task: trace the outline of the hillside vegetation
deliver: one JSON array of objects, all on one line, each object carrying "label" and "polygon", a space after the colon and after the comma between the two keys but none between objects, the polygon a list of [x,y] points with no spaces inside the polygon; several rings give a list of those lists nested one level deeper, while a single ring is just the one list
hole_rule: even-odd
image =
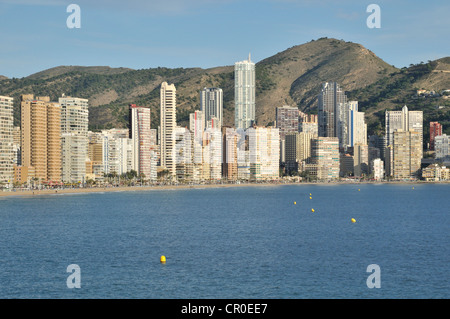
[{"label": "hillside vegetation", "polygon": [[[389,109],[399,109],[406,103],[410,109],[424,109],[426,121],[430,119],[442,121],[445,129],[450,128],[449,100],[444,97],[415,97],[416,89],[423,89],[439,91],[450,88],[450,61],[449,57],[400,69],[388,64],[362,45],[335,39],[321,38],[304,44],[292,47],[256,63],[256,120],[259,125],[266,125],[274,121],[276,107],[286,105],[298,106],[301,111],[316,113],[317,97],[323,82],[337,81],[347,93],[349,99],[358,100],[362,110],[366,112],[370,134],[380,132],[384,126],[384,110]],[[19,98],[21,94],[49,95],[52,100],[57,100],[62,94],[89,99],[90,111],[90,130],[96,130],[115,127],[126,127],[128,122],[128,103],[150,107],[152,112],[152,127],[156,129],[159,124],[160,94],[159,90],[162,82],[175,83],[177,90],[177,122],[183,126],[188,125],[189,114],[199,108],[199,91],[205,87],[222,87],[224,94],[224,125],[234,125],[234,65],[206,69],[196,68],[155,68],[135,70],[126,68],[113,68],[102,66],[87,67],[79,66],[61,66],[42,71],[20,79],[0,78],[0,94],[15,97],[15,126],[20,122]]]}]

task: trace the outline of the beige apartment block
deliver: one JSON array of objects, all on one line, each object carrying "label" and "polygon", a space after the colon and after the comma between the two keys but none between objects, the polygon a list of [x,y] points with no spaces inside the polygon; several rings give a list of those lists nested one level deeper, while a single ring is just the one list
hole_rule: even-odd
[{"label": "beige apartment block", "polygon": [[404,131],[400,129],[393,132],[393,175],[395,179],[408,179],[417,176],[421,166],[422,152],[422,138],[420,133],[412,131]]},{"label": "beige apartment block", "polygon": [[59,104],[55,102],[51,102],[49,97],[35,97],[32,95],[21,95],[21,154],[22,166],[29,167],[34,167],[35,175],[34,177],[43,182],[59,183],[61,180],[61,108]]}]

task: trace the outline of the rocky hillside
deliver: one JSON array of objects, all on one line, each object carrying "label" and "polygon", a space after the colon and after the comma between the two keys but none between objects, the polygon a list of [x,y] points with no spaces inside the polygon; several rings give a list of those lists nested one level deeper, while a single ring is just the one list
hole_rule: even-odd
[{"label": "rocky hillside", "polygon": [[[431,90],[450,89],[449,58],[442,59],[401,69],[393,67],[359,44],[334,39],[323,38],[293,47],[256,63],[256,113],[258,125],[267,125],[274,121],[275,108],[286,104],[298,106],[300,110],[307,112],[316,112],[317,95],[323,82],[336,80],[348,94],[349,98],[360,101],[361,108],[365,110],[370,124],[370,131],[375,132],[382,127],[384,119],[379,116],[384,109],[401,107],[405,103],[412,103],[411,108],[429,107],[438,102],[447,106],[449,100],[414,99],[415,88],[424,88]],[[164,80],[177,86],[177,120],[180,125],[187,125],[190,112],[199,109],[199,91],[205,87],[221,87],[224,92],[224,121],[226,125],[234,125],[234,67],[231,65],[207,69],[193,68],[157,68],[134,70],[125,68],[62,66],[43,71],[20,79],[0,79],[0,95],[6,95],[15,97],[15,107],[16,125],[18,125],[20,113],[18,99],[21,94],[49,95],[53,101],[63,94],[90,99],[90,128],[94,130],[103,128],[126,127],[128,118],[127,105],[131,103],[150,107],[152,111],[152,124],[155,129],[159,123],[159,86]]]}]

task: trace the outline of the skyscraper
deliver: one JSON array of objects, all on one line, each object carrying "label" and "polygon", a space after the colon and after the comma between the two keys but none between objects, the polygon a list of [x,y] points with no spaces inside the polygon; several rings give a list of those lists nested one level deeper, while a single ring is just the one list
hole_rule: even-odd
[{"label": "skyscraper", "polygon": [[385,155],[386,175],[394,175],[395,165],[394,165],[395,151],[393,147],[394,143],[394,135],[396,131],[409,132],[409,131],[418,133],[419,134],[414,136],[414,143],[417,137],[420,141],[421,146],[416,155],[422,160],[423,154],[423,111],[409,111],[406,105],[399,111],[386,111],[385,118],[385,125],[386,133],[385,138],[386,142]]},{"label": "skyscraper", "polygon": [[29,172],[34,171],[34,176],[23,177],[24,181],[32,177],[40,179],[42,182],[57,183],[61,182],[61,170],[62,166],[61,159],[61,107],[59,103],[51,102],[49,96],[37,96],[36,98],[32,95],[21,95],[21,165],[27,167],[33,167],[35,170],[23,170]]},{"label": "skyscraper", "polygon": [[208,123],[214,118],[218,120],[220,124],[220,128],[223,124],[223,90],[220,88],[204,88],[200,93],[200,103],[201,111],[203,112],[204,116],[205,123],[204,127],[209,127]]},{"label": "skyscraper", "polygon": [[429,149],[431,150],[435,150],[435,140],[436,136],[438,136],[442,135],[442,125],[438,122],[430,122],[430,136]]},{"label": "skyscraper", "polygon": [[174,84],[169,85],[166,81],[161,84],[160,95],[161,102],[160,121],[160,128],[161,132],[160,139],[161,140],[160,145],[161,166],[166,168],[169,172],[169,175],[176,177],[176,166],[174,156],[175,138],[174,131],[176,127],[176,89]]},{"label": "skyscraper", "polygon": [[238,130],[240,128],[244,130],[252,126],[255,122],[255,64],[251,61],[250,54],[248,60],[235,63],[235,126]]},{"label": "skyscraper", "polygon": [[340,130],[346,133],[343,137],[343,142],[344,147],[352,147],[357,144],[367,145],[367,125],[365,121],[365,116],[364,112],[358,112],[358,101],[348,101],[345,110],[346,114],[345,121],[341,126],[345,126]]},{"label": "skyscraper", "polygon": [[61,119],[62,158],[62,180],[65,182],[81,184],[85,182],[86,176],[86,160],[88,157],[88,119],[89,115],[88,104],[88,100],[74,97],[67,97],[63,95],[59,100],[62,112]]},{"label": "skyscraper", "polygon": [[343,114],[342,109],[346,102],[346,97],[344,93],[336,82],[327,82],[323,84],[322,89],[318,96],[318,133],[320,137],[339,137],[338,132],[339,122],[345,114]]},{"label": "skyscraper", "polygon": [[152,163],[152,159],[156,158],[156,150],[153,149],[154,146],[151,140],[151,112],[150,108],[138,106],[134,104],[129,104],[130,133],[129,137],[132,139],[133,151],[133,168],[139,175],[143,174],[146,180],[156,180],[156,163]]},{"label": "skyscraper", "polygon": [[0,184],[12,184],[14,170],[13,169],[13,98],[5,96],[0,96]]}]

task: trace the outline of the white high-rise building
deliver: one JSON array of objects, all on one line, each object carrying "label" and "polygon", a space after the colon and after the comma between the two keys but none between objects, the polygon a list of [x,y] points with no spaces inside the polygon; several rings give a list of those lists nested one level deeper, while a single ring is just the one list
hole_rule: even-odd
[{"label": "white high-rise building", "polygon": [[217,180],[221,179],[222,173],[222,134],[220,129],[209,128],[204,131],[203,138],[203,175],[204,179]]},{"label": "white high-rise building", "polygon": [[84,183],[86,178],[86,162],[88,158],[88,119],[89,115],[88,104],[88,100],[86,99],[64,96],[58,99],[61,106],[61,133],[62,173],[62,181],[72,183]]},{"label": "white high-rise building", "polygon": [[447,161],[450,154],[450,137],[445,134],[441,134],[443,135],[437,136],[436,135],[434,143],[435,149],[435,158],[438,160],[442,160],[447,159]]},{"label": "white high-rise building", "polygon": [[175,143],[175,136],[173,133],[176,127],[176,89],[174,84],[169,85],[166,81],[161,84],[160,97],[161,101],[160,122],[160,146],[161,166],[166,168],[172,176],[176,176],[176,168],[175,159],[173,158]]},{"label": "white high-rise building", "polygon": [[280,137],[278,128],[268,127],[253,127],[246,130],[249,137],[249,152],[250,174],[250,180],[273,179],[277,179],[279,175],[280,145]]},{"label": "white high-rise building", "polygon": [[248,60],[235,63],[235,127],[238,129],[243,129],[245,130],[250,127],[255,123],[255,65],[251,60],[250,54]]},{"label": "white high-rise building", "polygon": [[113,129],[109,130],[103,130],[101,134],[102,148],[102,159],[103,171],[105,174],[116,173],[117,175],[121,175],[130,171],[135,168],[132,165],[134,158],[133,140],[128,138],[129,134],[128,129]]},{"label": "white high-rise building", "polygon": [[195,181],[202,179],[203,173],[203,134],[205,130],[205,126],[204,113],[201,111],[196,111],[190,114],[190,130],[192,137],[192,160],[193,164],[192,173],[192,179]]},{"label": "white high-rise building", "polygon": [[423,111],[409,111],[406,105],[399,111],[386,111],[385,117],[386,139],[386,146],[392,145],[393,141],[393,134],[396,130],[400,129],[403,131],[413,131],[417,132],[421,135],[423,141]]},{"label": "white high-rise building", "polygon": [[345,121],[341,130],[343,132],[341,144],[345,147],[352,147],[357,144],[367,145],[367,125],[365,121],[365,116],[364,112],[358,112],[358,101],[350,101],[346,103],[345,110],[346,114]]},{"label": "white high-rise building", "polygon": [[175,137],[175,146],[173,150],[173,156],[175,164],[176,172],[176,176],[178,180],[187,179],[191,179],[193,174],[192,173],[193,166],[192,165],[192,139],[190,131],[186,128],[177,126],[174,130],[173,133]]},{"label": "white high-rise building", "polygon": [[132,139],[133,149],[133,168],[139,175],[143,174],[145,180],[156,181],[157,172],[155,160],[156,156],[155,142],[152,138],[151,123],[151,112],[150,108],[137,106],[131,103],[129,111],[130,115],[130,133],[129,137]]},{"label": "white high-rise building", "polygon": [[337,137],[320,137],[311,140],[311,163],[317,165],[317,178],[320,180],[333,180],[339,178],[340,166],[339,145],[339,141]]},{"label": "white high-rise building", "polygon": [[372,167],[371,169],[373,173],[373,178],[377,181],[384,179],[384,172],[385,174],[384,167],[384,162],[379,158],[377,158],[372,161]]},{"label": "white high-rise building", "polygon": [[8,185],[12,184],[14,168],[13,167],[14,156],[13,141],[13,98],[5,96],[0,96],[0,184],[4,184]]},{"label": "white high-rise building", "polygon": [[220,88],[204,88],[200,93],[200,106],[202,111],[204,115],[205,127],[208,127],[207,123],[211,121],[214,118],[219,121],[220,128],[223,124],[223,90]]}]

